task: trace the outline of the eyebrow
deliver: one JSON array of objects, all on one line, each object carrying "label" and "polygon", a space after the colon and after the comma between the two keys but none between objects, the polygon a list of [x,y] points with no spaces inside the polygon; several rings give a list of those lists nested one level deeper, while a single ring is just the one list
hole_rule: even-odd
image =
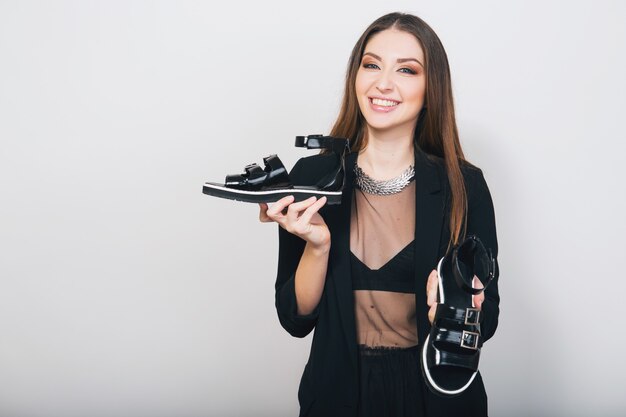
[{"label": "eyebrow", "polygon": [[[399,58],[398,60],[397,58],[397,63],[401,63],[409,61],[414,61],[421,65],[423,67],[422,63],[416,59],[414,58]],[[369,52],[365,52],[362,56],[369,55],[381,61],[383,60],[377,55],[373,53]]]}]

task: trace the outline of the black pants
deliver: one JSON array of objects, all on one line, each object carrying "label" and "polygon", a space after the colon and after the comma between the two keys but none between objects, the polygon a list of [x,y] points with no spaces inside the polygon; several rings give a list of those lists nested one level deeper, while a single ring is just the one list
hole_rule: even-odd
[{"label": "black pants", "polygon": [[424,407],[423,386],[421,380],[418,345],[408,348],[392,347],[368,347],[364,345],[359,345],[359,365],[360,383],[358,417],[413,417],[425,415]]}]

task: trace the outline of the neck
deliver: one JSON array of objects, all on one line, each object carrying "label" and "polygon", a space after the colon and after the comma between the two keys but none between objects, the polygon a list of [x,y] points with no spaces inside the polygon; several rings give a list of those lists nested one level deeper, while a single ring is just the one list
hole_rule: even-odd
[{"label": "neck", "polygon": [[384,180],[393,178],[399,175],[407,169],[409,165],[414,165],[414,159],[413,130],[400,129],[400,127],[393,130],[379,130],[369,127],[367,127],[367,143],[364,149],[359,152],[357,163],[366,174],[378,180]]}]

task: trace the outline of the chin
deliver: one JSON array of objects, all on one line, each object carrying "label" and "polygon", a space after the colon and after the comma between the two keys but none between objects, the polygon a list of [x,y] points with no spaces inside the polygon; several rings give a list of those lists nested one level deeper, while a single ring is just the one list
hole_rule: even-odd
[{"label": "chin", "polygon": [[367,123],[371,128],[379,130],[390,130],[401,126],[406,124],[409,120],[395,121],[390,121],[370,120],[366,119]]},{"label": "chin", "polygon": [[369,127],[372,129],[380,131],[391,130],[392,130],[398,127],[400,125],[394,124],[369,124]]}]

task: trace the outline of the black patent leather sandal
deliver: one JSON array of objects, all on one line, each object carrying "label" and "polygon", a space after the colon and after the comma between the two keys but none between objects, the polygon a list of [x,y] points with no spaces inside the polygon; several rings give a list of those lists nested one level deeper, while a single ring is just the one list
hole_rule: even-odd
[{"label": "black patent leather sandal", "polygon": [[[457,396],[467,389],[477,374],[482,342],[480,327],[483,318],[482,312],[475,308],[472,296],[482,292],[494,278],[495,270],[495,262],[491,249],[486,249],[478,237],[470,235],[439,261],[437,269],[439,279],[438,292],[438,303],[431,330],[423,345],[420,360],[425,383],[433,393],[445,397]],[[481,282],[484,288],[474,288],[474,274]]]},{"label": "black patent leather sandal", "polygon": [[288,195],[294,195],[294,202],[305,200],[313,196],[320,198],[325,196],[328,204],[340,204],[344,185],[345,170],[344,161],[345,154],[349,149],[348,139],[318,135],[296,136],[295,146],[310,149],[330,149],[337,159],[334,168],[314,185],[297,185],[293,184],[281,160],[274,154],[263,158],[265,168],[261,167],[255,163],[245,166],[242,174],[227,175],[224,184],[206,182],[203,187],[203,193],[212,196],[239,201],[257,203],[265,203],[274,202]]}]

